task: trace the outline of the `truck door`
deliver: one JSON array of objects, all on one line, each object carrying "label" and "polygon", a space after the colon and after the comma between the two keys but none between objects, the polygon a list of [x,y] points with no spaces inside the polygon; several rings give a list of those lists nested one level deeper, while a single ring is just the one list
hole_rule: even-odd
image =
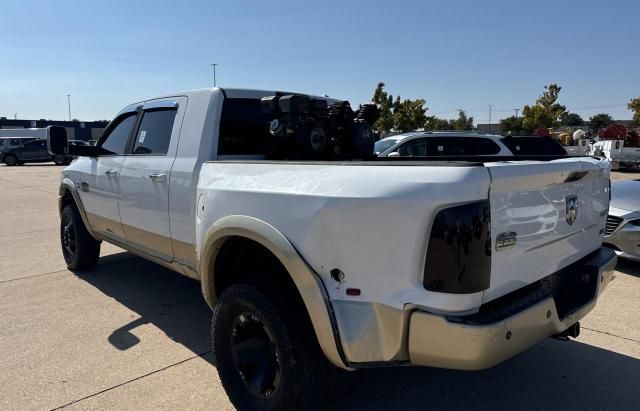
[{"label": "truck door", "polygon": [[176,153],[180,131],[186,103],[186,97],[150,101],[144,104],[128,156],[124,160],[120,176],[119,210],[123,226],[129,245],[150,255],[168,262],[173,260],[174,254],[172,249],[169,216],[169,188],[170,173]]},{"label": "truck door", "polygon": [[111,122],[98,143],[100,155],[91,159],[89,170],[82,171],[78,183],[78,190],[89,222],[93,230],[105,236],[121,242],[126,242],[125,236],[120,219],[118,208],[119,180],[119,174],[125,155],[130,137],[136,123],[137,113],[134,107],[129,110],[124,111]]},{"label": "truck door", "polygon": [[46,148],[46,140],[35,140],[24,144],[22,148],[21,156],[23,160],[30,161],[35,161],[44,159],[49,157]]}]

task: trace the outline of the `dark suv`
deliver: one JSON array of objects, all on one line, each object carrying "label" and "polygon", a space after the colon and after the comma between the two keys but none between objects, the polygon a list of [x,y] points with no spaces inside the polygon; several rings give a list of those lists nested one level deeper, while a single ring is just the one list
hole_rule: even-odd
[{"label": "dark suv", "polygon": [[58,156],[52,156],[47,149],[47,141],[43,139],[30,141],[17,147],[0,152],[0,162],[4,162],[8,166],[13,166],[31,162],[48,162],[53,161],[58,165],[64,165],[69,163],[72,157]]}]

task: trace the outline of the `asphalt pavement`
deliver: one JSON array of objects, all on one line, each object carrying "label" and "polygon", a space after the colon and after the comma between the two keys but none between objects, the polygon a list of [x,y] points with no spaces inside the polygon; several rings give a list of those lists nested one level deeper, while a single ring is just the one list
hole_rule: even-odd
[{"label": "asphalt pavement", "polygon": [[[0,166],[0,211],[2,218],[0,237],[0,410],[95,409],[126,409],[147,410],[168,409],[221,410],[232,409],[212,364],[209,345],[210,310],[203,301],[198,283],[132,255],[114,246],[103,244],[100,263],[93,271],[77,274],[67,271],[59,247],[57,202],[60,167],[45,164],[14,167]],[[576,341],[566,342],[548,339],[530,350],[494,368],[477,373],[413,367],[368,370],[363,372],[354,391],[332,404],[334,410],[514,409],[637,409],[640,398],[640,264],[623,262],[618,265],[616,275],[596,309],[582,321],[582,333]],[[615,172],[612,179],[640,178],[640,173]]]}]

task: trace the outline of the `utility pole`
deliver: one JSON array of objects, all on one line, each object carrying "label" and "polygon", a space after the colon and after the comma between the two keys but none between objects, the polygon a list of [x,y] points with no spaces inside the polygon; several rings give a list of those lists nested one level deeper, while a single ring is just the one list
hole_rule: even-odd
[{"label": "utility pole", "polygon": [[17,113],[18,112],[14,113],[14,120],[17,120]]},{"label": "utility pole", "polygon": [[489,125],[493,124],[491,123],[492,113],[492,106],[494,105],[490,104],[488,105],[489,107]]},{"label": "utility pole", "polygon": [[218,64],[216,63],[211,64],[211,65],[213,68],[213,84],[215,88],[216,86],[216,67]]},{"label": "utility pole", "polygon": [[519,108],[514,108],[515,113],[515,117],[517,120],[518,116]]},{"label": "utility pole", "polygon": [[68,102],[68,111],[69,121],[71,121],[71,117],[70,102],[70,94],[67,94]]}]

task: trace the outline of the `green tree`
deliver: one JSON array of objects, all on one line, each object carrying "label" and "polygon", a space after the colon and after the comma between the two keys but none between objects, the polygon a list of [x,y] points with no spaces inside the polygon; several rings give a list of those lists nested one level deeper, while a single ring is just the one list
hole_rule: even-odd
[{"label": "green tree", "polygon": [[536,100],[536,104],[532,106],[526,105],[523,109],[523,127],[527,130],[533,130],[539,128],[546,128],[555,127],[559,122],[561,117],[566,111],[566,107],[557,102],[561,88],[556,84],[545,85],[545,90],[541,96]]},{"label": "green tree", "polygon": [[631,99],[627,106],[629,110],[633,111],[633,120],[636,125],[640,125],[640,97],[636,98]]},{"label": "green tree", "polygon": [[394,126],[393,105],[393,96],[384,91],[385,84],[383,82],[379,82],[375,90],[372,102],[378,105],[380,109],[380,117],[373,126],[379,133],[383,135],[391,130]]},{"label": "green tree", "polygon": [[593,131],[597,132],[602,129],[606,128],[610,125],[614,124],[614,119],[608,114],[604,113],[596,114],[589,119],[589,126]]},{"label": "green tree", "polygon": [[427,116],[424,126],[424,130],[449,130],[450,126],[448,121],[444,119],[441,119],[435,116]]},{"label": "green tree", "polygon": [[584,125],[584,121],[581,116],[576,113],[565,112],[560,118],[560,125],[567,126],[580,126]]},{"label": "green tree", "polygon": [[393,115],[394,121],[394,128],[401,132],[411,131],[423,127],[427,119],[426,114],[427,109],[425,106],[426,101],[423,99],[418,99],[414,100],[408,99],[400,100],[399,96],[398,96],[394,105],[394,111]]},{"label": "green tree", "polygon": [[500,129],[502,134],[506,134],[510,133],[515,136],[523,134],[524,129],[523,128],[523,117],[518,117],[512,116],[504,119],[500,121]]},{"label": "green tree", "polygon": [[465,111],[459,109],[459,114],[458,118],[449,121],[449,125],[450,129],[457,130],[473,130],[473,117],[468,117]]}]

